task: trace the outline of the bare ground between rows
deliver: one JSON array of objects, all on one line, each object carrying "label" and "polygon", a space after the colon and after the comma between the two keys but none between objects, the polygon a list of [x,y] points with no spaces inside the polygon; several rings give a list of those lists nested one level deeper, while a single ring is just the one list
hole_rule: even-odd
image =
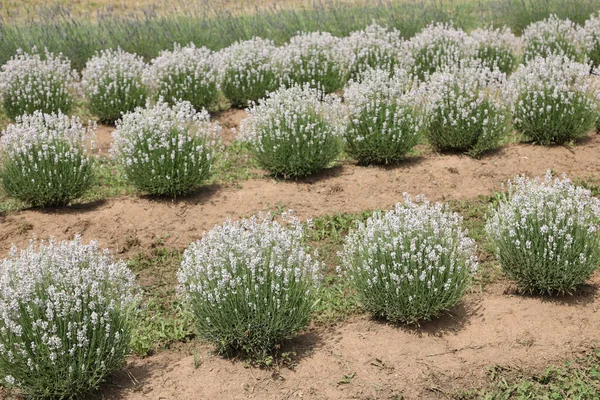
[{"label": "bare ground between rows", "polygon": [[472,293],[449,315],[419,328],[399,327],[361,317],[333,329],[318,328],[309,330],[286,346],[299,354],[295,369],[264,370],[246,367],[243,362],[227,360],[213,353],[211,347],[191,343],[175,351],[165,351],[145,359],[131,358],[126,368],[112,376],[101,395],[107,400],[170,399],[303,399],[440,399],[456,390],[478,388],[486,384],[488,368],[497,365],[539,372],[550,364],[571,357],[600,344],[600,276],[596,275],[592,281],[575,295],[562,298],[550,298],[517,295],[507,282],[497,282],[481,293]]},{"label": "bare ground between rows", "polygon": [[[68,239],[79,233],[85,240],[96,239],[117,254],[130,255],[157,245],[184,249],[191,241],[201,238],[202,233],[228,218],[237,219],[265,210],[294,209],[302,219],[330,213],[389,208],[402,199],[405,192],[413,195],[424,194],[431,200],[463,200],[491,194],[501,189],[502,183],[518,174],[542,175],[549,169],[572,178],[600,179],[600,135],[592,134],[575,146],[542,147],[530,144],[510,145],[478,160],[462,155],[444,155],[432,153],[419,157],[414,157],[395,167],[362,167],[349,163],[335,167],[308,179],[297,181],[282,181],[269,178],[251,179],[233,187],[214,185],[203,188],[194,195],[176,201],[130,196],[61,208],[44,210],[32,209],[0,215],[0,253],[6,254],[12,244],[24,247],[33,236],[39,239]],[[99,147],[106,149],[109,131],[105,129]],[[233,114],[227,118],[235,120],[231,125],[236,126],[239,115]]]}]

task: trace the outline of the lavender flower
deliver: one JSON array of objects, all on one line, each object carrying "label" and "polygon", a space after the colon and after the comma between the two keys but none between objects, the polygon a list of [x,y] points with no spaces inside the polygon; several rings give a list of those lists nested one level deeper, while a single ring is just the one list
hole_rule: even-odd
[{"label": "lavender flower", "polygon": [[476,29],[470,33],[470,39],[472,40],[475,51],[474,57],[482,62],[483,65],[491,69],[497,69],[504,73],[509,74],[518,66],[518,57],[522,51],[522,41],[513,34],[508,27],[494,29],[490,28],[480,29]]},{"label": "lavender flower", "polygon": [[563,20],[559,19],[556,15],[552,14],[547,19],[530,24],[525,30],[523,34],[523,39],[525,46],[525,61],[529,62],[537,57],[547,57],[552,55],[556,55],[570,58],[576,61],[580,61],[580,55],[576,45],[577,35],[577,28],[576,24],[567,19]]}]

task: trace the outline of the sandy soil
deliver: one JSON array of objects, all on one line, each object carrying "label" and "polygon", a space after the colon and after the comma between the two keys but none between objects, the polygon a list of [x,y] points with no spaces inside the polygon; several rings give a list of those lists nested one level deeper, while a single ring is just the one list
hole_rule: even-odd
[{"label": "sandy soil", "polygon": [[[560,300],[520,296],[512,292],[508,282],[499,281],[481,293],[471,293],[452,315],[418,329],[399,328],[361,317],[333,329],[312,328],[287,346],[298,353],[297,366],[292,370],[284,368],[276,372],[257,369],[214,355],[209,346],[190,344],[143,359],[131,358],[127,367],[113,376],[101,396],[110,399],[319,399],[346,399],[441,398],[442,391],[477,386],[490,366],[497,364],[523,368],[542,368],[550,362],[574,356],[577,352],[600,345],[600,275],[596,275],[591,283],[575,296]],[[175,201],[130,196],[51,210],[32,209],[0,215],[0,252],[7,253],[12,243],[24,247],[32,237],[66,239],[80,233],[85,240],[98,239],[101,245],[124,257],[160,245],[183,248],[213,226],[229,218],[235,219],[280,207],[294,209],[302,219],[325,214],[387,208],[402,200],[403,193],[424,194],[432,200],[470,199],[499,190],[503,182],[517,174],[542,175],[547,169],[568,174],[571,178],[600,179],[600,135],[591,134],[575,147],[542,147],[526,144],[508,146],[479,160],[460,155],[426,154],[390,168],[360,167],[348,162],[309,179],[291,182],[275,180],[267,176],[247,181],[233,187],[215,185],[204,188],[195,195]],[[228,111],[217,116],[224,126],[224,143],[233,141],[233,131],[243,116],[242,111]],[[102,153],[108,151],[112,128],[100,127],[96,144]],[[196,369],[192,346],[196,346]]]},{"label": "sandy soil", "polygon": [[579,352],[600,345],[600,293],[600,276],[596,276],[589,286],[584,287],[576,296],[559,299],[521,296],[514,293],[507,282],[495,283],[483,293],[472,293],[448,316],[417,329],[397,327],[362,317],[331,330],[311,329],[287,346],[298,353],[298,363],[294,370],[283,368],[276,372],[247,367],[241,362],[231,361],[213,354],[210,347],[196,346],[196,368],[194,364],[194,350],[191,345],[178,351],[167,351],[146,359],[131,359],[126,368],[111,378],[111,386],[101,393],[105,399],[267,399],[422,399],[446,398],[444,394],[461,389],[478,388],[490,368],[495,365],[519,369],[541,370],[553,362],[575,356]]}]

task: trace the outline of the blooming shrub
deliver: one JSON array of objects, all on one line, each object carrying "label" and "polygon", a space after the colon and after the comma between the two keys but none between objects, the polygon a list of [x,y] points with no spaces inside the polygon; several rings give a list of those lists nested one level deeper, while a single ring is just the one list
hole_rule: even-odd
[{"label": "blooming shrub", "polygon": [[351,78],[356,80],[358,78],[369,69],[379,69],[393,73],[395,67],[406,63],[405,59],[408,58],[408,54],[402,54],[403,47],[400,32],[394,29],[389,30],[374,23],[362,30],[353,32],[348,36],[341,39],[340,47],[347,48],[346,52],[351,55],[351,59],[349,69]]},{"label": "blooming shrub", "polygon": [[498,258],[506,275],[515,281],[522,289],[532,292],[555,294],[569,293],[585,282],[600,264],[600,235],[598,231],[600,218],[600,200],[594,198],[588,190],[573,185],[567,178],[554,180],[549,171],[543,180],[518,177],[508,184],[508,192],[492,212],[487,224],[487,232],[495,244]]},{"label": "blooming shrub", "polygon": [[579,29],[577,35],[577,42],[593,68],[597,68],[600,67],[600,13],[593,15],[586,21],[584,26]]},{"label": "blooming shrub", "polygon": [[20,252],[14,247],[8,257],[0,262],[0,368],[0,379],[5,387],[17,388],[25,395],[36,398],[73,398],[97,388],[100,382],[110,373],[120,368],[129,349],[131,326],[130,322],[137,300],[134,276],[122,261],[116,263],[107,251],[100,251],[96,242],[85,245],[77,237],[74,241],[41,243],[37,248],[33,243],[26,249]]},{"label": "blooming shrub", "polygon": [[472,156],[478,156],[484,152],[497,147],[500,141],[506,134],[508,129],[509,115],[501,96],[500,88],[505,79],[505,75],[496,70],[491,70],[475,63],[467,63],[466,65],[456,66],[434,74],[427,86],[427,91],[430,95],[427,99],[428,119],[427,136],[431,145],[438,150],[462,151]]},{"label": "blooming shrub", "polygon": [[564,56],[551,55],[547,58],[538,57],[530,61],[527,65],[523,65],[512,75],[506,90],[506,96],[512,103],[514,125],[517,131],[536,142],[544,145],[556,143],[561,144],[581,137],[594,128],[594,124],[598,116],[597,97],[600,89],[594,79],[589,73],[589,65],[573,61]]},{"label": "blooming shrub", "polygon": [[155,105],[148,104],[145,109],[139,108],[134,112],[124,115],[113,135],[113,143],[111,153],[125,173],[127,180],[139,190],[149,194],[175,196],[188,193],[196,189],[207,180],[211,173],[214,156],[220,142],[220,126],[210,123],[210,117],[206,111],[196,112],[189,102],[178,103],[171,107],[160,99]]},{"label": "blooming shrub", "polygon": [[473,45],[475,49],[474,55],[476,59],[480,60],[483,65],[493,69],[497,69],[504,73],[509,74],[518,66],[518,55],[521,51],[522,43],[507,27],[494,29],[490,28],[482,29],[477,29],[471,32],[470,37],[473,41]]},{"label": "blooming shrub", "polygon": [[93,133],[83,127],[78,118],[70,118],[62,114],[47,114],[37,111],[30,115],[24,115],[20,117],[4,131],[0,140],[0,181],[5,192],[9,196],[36,206],[57,206],[64,205],[79,197],[92,185],[94,178],[92,157],[88,155],[86,145],[93,137]]},{"label": "blooming shrub", "polygon": [[316,286],[319,281],[320,264],[312,258],[304,244],[304,235],[302,225],[298,220],[285,214],[283,223],[276,222],[268,215],[246,219],[235,222],[228,221],[204,234],[200,240],[191,244],[185,252],[178,276],[180,287],[196,317],[198,333],[201,337],[214,343],[220,352],[227,353],[237,350],[250,357],[263,358],[280,343],[307,326],[315,301]]},{"label": "blooming shrub", "polygon": [[124,114],[144,105],[147,97],[147,89],[142,82],[142,76],[146,66],[142,58],[134,54],[128,53],[120,49],[114,50],[102,50],[88,61],[82,73],[82,88],[88,102],[89,111],[98,117],[101,122],[112,124]]},{"label": "blooming shrub", "polygon": [[144,76],[145,83],[154,89],[158,97],[162,97],[167,102],[172,105],[181,101],[189,101],[197,111],[213,105],[219,95],[219,78],[217,68],[217,61],[211,51],[204,47],[198,48],[192,43],[185,47],[175,44],[173,51],[162,51],[158,57],[152,60]]},{"label": "blooming shrub", "polygon": [[46,52],[43,57],[34,49],[32,55],[18,50],[16,55],[0,68],[0,96],[6,116],[15,121],[16,117],[25,114],[31,114],[35,111],[40,111],[46,113],[56,113],[60,111],[65,114],[69,114],[72,109],[73,101],[71,91],[77,77],[75,72],[71,69],[70,61],[60,54],[56,55]]},{"label": "blooming shrub", "polygon": [[435,72],[452,65],[472,54],[471,42],[468,36],[464,31],[456,29],[450,24],[443,24],[432,24],[428,26],[408,41],[406,45],[413,59],[413,71],[421,80],[425,80],[429,76]]},{"label": "blooming shrub", "polygon": [[339,137],[344,123],[342,118],[343,108],[338,97],[331,95],[325,95],[320,91],[306,85],[277,90],[266,99],[248,109],[249,117],[241,122],[241,139],[250,143],[257,161],[260,166],[275,175],[287,177],[303,177],[319,171],[330,165],[339,155],[342,145]]},{"label": "blooming shrub", "polygon": [[313,32],[309,33],[301,33],[291,38],[288,44],[279,48],[275,56],[278,63],[282,69],[284,79],[288,86],[309,84],[327,93],[331,93],[342,89],[348,79],[348,71],[351,55],[341,45],[341,39],[326,32]]},{"label": "blooming shrub", "polygon": [[348,106],[349,116],[348,126],[344,133],[345,144],[347,153],[363,164],[386,164],[399,161],[419,142],[424,126],[424,122],[421,110],[417,108],[415,96],[412,92],[416,79],[410,74],[402,70],[397,70],[394,76],[390,77],[389,72],[382,70],[370,70],[364,74],[364,78],[361,83],[351,82],[344,93],[345,102]]},{"label": "blooming shrub", "polygon": [[434,318],[455,305],[470,285],[471,278],[477,267],[477,261],[474,255],[475,243],[468,236],[468,232],[462,228],[462,219],[458,214],[450,212],[447,207],[439,203],[434,205],[420,199],[414,202],[407,195],[405,204],[398,203],[394,209],[384,214],[377,212],[364,223],[359,223],[356,229],[348,234],[341,256],[342,260],[341,270],[349,276],[353,285],[357,289],[363,308],[375,316],[383,317],[392,322],[415,323]]},{"label": "blooming shrub", "polygon": [[279,89],[281,78],[281,73],[273,60],[277,48],[272,41],[256,37],[250,40],[238,42],[219,52],[220,70],[222,71],[221,86],[222,93],[232,102],[233,107],[247,107],[249,102],[254,102],[265,97],[267,93]]},{"label": "blooming shrub", "polygon": [[547,19],[530,24],[525,30],[523,34],[523,39],[525,47],[524,53],[525,61],[528,62],[538,57],[547,57],[553,55],[565,56],[578,61],[580,57],[577,47],[577,25],[569,20],[561,20],[555,15],[550,15]]}]

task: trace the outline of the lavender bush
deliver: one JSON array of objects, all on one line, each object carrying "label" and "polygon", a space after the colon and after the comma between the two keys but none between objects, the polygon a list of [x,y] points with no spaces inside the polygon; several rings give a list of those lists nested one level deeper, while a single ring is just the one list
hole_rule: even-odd
[{"label": "lavender bush", "polygon": [[81,85],[88,103],[89,111],[98,117],[100,121],[104,123],[113,124],[125,113],[133,111],[137,107],[145,105],[148,90],[142,82],[142,76],[146,66],[142,58],[134,54],[128,53],[119,48],[115,50],[104,50],[97,54],[88,61],[82,73]]},{"label": "lavender bush", "polygon": [[546,57],[556,55],[570,58],[576,61],[580,61],[581,56],[577,47],[577,25],[569,20],[561,20],[555,15],[550,15],[547,19],[530,24],[525,30],[523,34],[523,39],[525,47],[524,52],[525,62],[531,61],[537,57]]},{"label": "lavender bush", "polygon": [[265,215],[234,222],[228,221],[204,234],[202,239],[190,245],[186,251],[178,275],[181,290],[196,317],[198,333],[201,337],[214,343],[220,352],[228,354],[236,351],[261,361],[279,344],[307,326],[315,301],[315,296],[320,277],[320,264],[313,259],[305,245],[302,224],[296,219],[284,213],[282,222],[274,221],[271,216]]},{"label": "lavender bush", "polygon": [[214,105],[219,93],[219,77],[217,69],[218,61],[210,50],[204,47],[198,48],[192,43],[184,47],[175,44],[173,51],[162,51],[159,56],[151,61],[149,67],[144,75],[144,82],[154,90],[157,96],[172,105],[181,101],[189,101],[197,111]]},{"label": "lavender bush", "polygon": [[570,293],[586,281],[600,265],[600,235],[599,231],[600,211],[600,200],[594,198],[588,190],[573,185],[566,177],[553,179],[549,171],[543,180],[538,178],[532,179],[523,176],[517,177],[508,184],[508,192],[502,198],[498,206],[491,210],[491,215],[487,224],[487,232],[495,244],[498,258],[506,275],[526,291],[553,294]]},{"label": "lavender bush", "polygon": [[391,78],[388,70],[370,70],[364,73],[362,82],[353,82],[345,89],[344,96],[345,102],[348,108],[349,118],[348,126],[344,133],[345,144],[347,153],[363,164],[386,164],[400,161],[419,142],[425,126],[423,115],[413,89],[417,86],[417,79],[412,75],[401,69],[397,69]]},{"label": "lavender bush", "polygon": [[33,398],[71,398],[78,397],[98,387],[108,374],[120,368],[129,349],[132,314],[137,303],[136,287],[133,274],[129,271],[124,262],[115,262],[108,252],[99,250],[98,243],[83,244],[77,237],[74,241],[41,243],[38,248],[32,243],[28,248],[19,252],[14,247],[8,257],[0,262],[0,378],[4,387],[14,388],[26,396]]},{"label": "lavender bush", "polygon": [[24,115],[20,117],[4,131],[0,140],[0,181],[5,193],[9,196],[36,206],[57,206],[64,205],[81,196],[94,182],[93,159],[88,153],[88,144],[93,145],[93,132],[83,127],[78,118],[70,118],[62,114],[47,114],[37,111],[30,115]]},{"label": "lavender bush", "polygon": [[476,29],[470,33],[470,37],[473,43],[475,49],[474,56],[476,59],[480,60],[483,65],[491,69],[497,69],[506,74],[512,73],[518,64],[519,55],[522,50],[522,44],[520,39],[513,35],[508,27],[493,29],[492,28]]},{"label": "lavender bush", "polygon": [[585,23],[584,26],[579,28],[577,34],[577,42],[580,48],[583,52],[591,65],[592,68],[596,68],[600,67],[600,13],[592,15]]},{"label": "lavender bush", "polygon": [[356,229],[349,233],[341,253],[342,263],[341,272],[347,274],[359,294],[363,308],[375,316],[383,317],[390,321],[413,324],[434,318],[457,304],[470,285],[471,278],[477,268],[474,241],[468,237],[468,232],[462,228],[462,218],[439,203],[432,205],[418,197],[415,203],[407,196],[404,204],[398,203],[394,209],[384,214],[377,212],[364,223],[359,223]]},{"label": "lavender bush", "polygon": [[509,112],[502,98],[500,90],[505,79],[505,75],[497,70],[491,70],[476,63],[468,63],[454,66],[434,74],[426,86],[428,95],[427,100],[428,119],[427,136],[431,145],[438,150],[462,151],[474,157],[481,155],[485,151],[498,147],[500,140],[508,133]]},{"label": "lavender bush", "polygon": [[31,54],[18,50],[16,55],[0,68],[0,98],[6,115],[13,120],[24,114],[31,114],[35,111],[40,111],[44,113],[54,113],[61,112],[68,115],[71,111],[73,104],[72,91],[77,75],[71,68],[70,61],[60,54],[55,55],[46,51],[43,56],[34,49]]},{"label": "lavender bush", "polygon": [[589,65],[573,61],[565,56],[551,55],[546,58],[538,57],[529,61],[528,65],[522,65],[511,77],[508,84],[505,88],[505,98],[509,99],[512,105],[514,128],[526,137],[542,145],[555,144],[560,144],[583,137],[594,128],[594,124],[598,117],[598,97],[600,89],[594,77],[589,74]]},{"label": "lavender bush", "polygon": [[281,72],[273,59],[277,48],[272,41],[262,39],[257,37],[250,40],[238,42],[222,50],[217,57],[220,63],[221,76],[221,89],[223,93],[231,102],[234,107],[246,107],[251,102],[255,102],[264,97],[267,93],[278,89],[281,83]]},{"label": "lavender bush", "polygon": [[251,144],[255,156],[260,166],[275,175],[292,178],[306,176],[326,168],[338,157],[342,146],[340,135],[344,127],[343,110],[339,97],[332,95],[325,95],[320,91],[305,85],[278,90],[248,110],[249,117],[241,122],[241,139]]},{"label": "lavender bush", "polygon": [[132,113],[126,114],[117,124],[117,128],[113,135],[113,144],[110,152],[124,172],[128,181],[142,192],[154,195],[178,196],[195,190],[207,180],[212,170],[213,158],[220,143],[220,126],[211,123],[209,115],[206,111],[196,112],[191,103],[187,102],[178,103],[171,107],[161,99],[154,105],[147,104],[146,108],[138,108]]}]

